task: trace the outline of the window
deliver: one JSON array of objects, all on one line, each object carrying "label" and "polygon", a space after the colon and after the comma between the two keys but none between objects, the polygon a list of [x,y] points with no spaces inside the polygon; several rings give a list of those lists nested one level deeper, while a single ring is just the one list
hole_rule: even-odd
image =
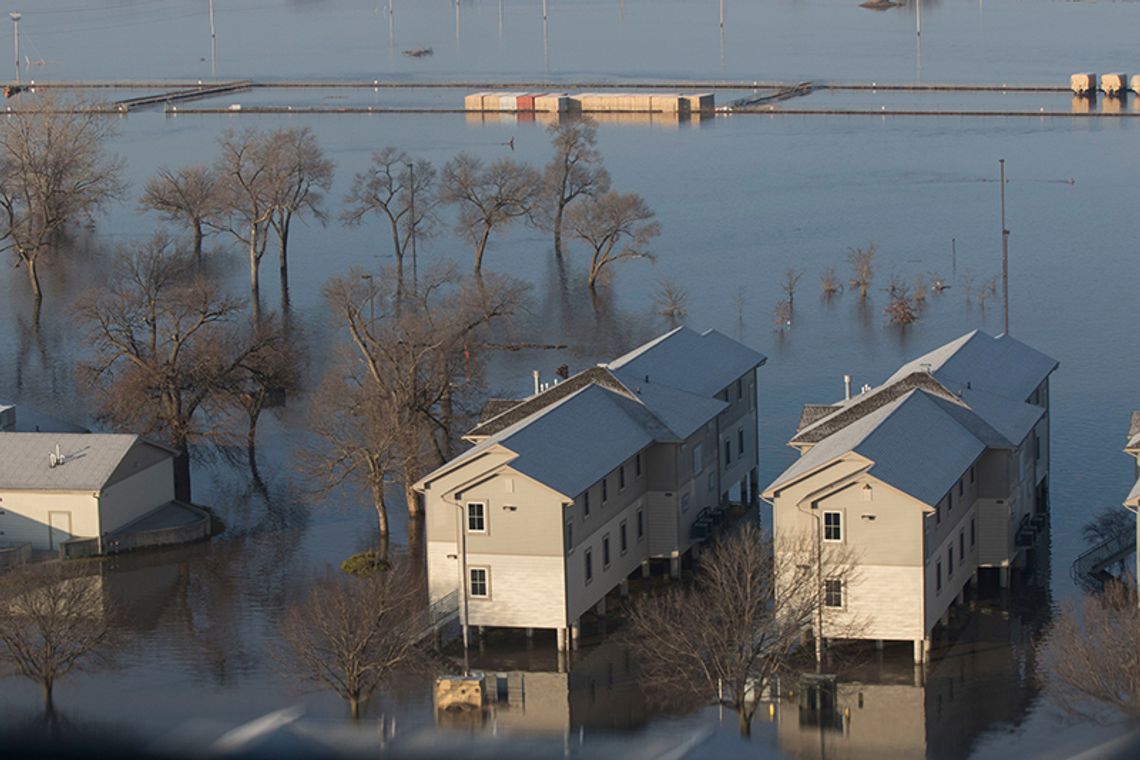
[{"label": "window", "polygon": [[964,561],[965,544],[965,540],[964,531],[960,531],[959,538],[959,560]]},{"label": "window", "polygon": [[842,514],[839,512],[824,512],[824,519],[823,528],[825,541],[842,541]]},{"label": "window", "polygon": [[973,518],[971,518],[970,527],[970,547],[973,548],[975,544],[975,523]]},{"label": "window", "polygon": [[953,491],[951,490],[947,495],[947,500],[948,512],[951,512],[953,508]]},{"label": "window", "polygon": [[940,593],[942,586],[942,565],[940,559],[936,564],[936,593]]},{"label": "window", "polygon": [[935,507],[936,524],[941,524],[941,501]]},{"label": "window", "polygon": [[739,377],[736,383],[736,396],[737,400],[741,400],[743,393],[743,379]]},{"label": "window", "polygon": [[584,555],[585,581],[587,584],[591,582],[593,574],[592,571],[592,550],[587,549]]},{"label": "window", "polygon": [[480,598],[489,598],[489,569],[484,567],[471,567],[469,571],[470,582],[469,593],[471,597]]},{"label": "window", "polygon": [[691,473],[695,475],[702,469],[702,445],[698,443],[693,446],[691,452]]},{"label": "window", "polygon": [[964,493],[964,481],[959,479],[958,484],[958,497],[962,497]]},{"label": "window", "polygon": [[1040,460],[1041,456],[1040,438],[1034,436],[1034,443],[1035,459]]},{"label": "window", "polygon": [[690,494],[687,493],[682,495],[681,500],[681,510],[683,513],[688,511],[690,502]]},{"label": "window", "polygon": [[843,583],[841,579],[826,579],[824,582],[824,606],[831,608],[841,608],[843,605]]},{"label": "window", "polygon": [[566,551],[570,551],[573,547],[573,522],[571,521],[566,523]]},{"label": "window", "polygon": [[603,567],[605,568],[609,567],[611,559],[610,554],[610,538],[608,533],[603,538],[602,546],[603,548]]},{"label": "window", "polygon": [[727,439],[724,443],[724,464],[726,468],[730,465],[731,459],[731,441]]},{"label": "window", "polygon": [[947,549],[947,557],[948,569],[947,574],[948,578],[953,576],[954,566],[954,557],[953,546],[949,546]]},{"label": "window", "polygon": [[744,447],[745,443],[744,438],[744,432],[743,428],[739,428],[737,437],[738,441],[738,457],[743,457],[744,453]]},{"label": "window", "polygon": [[619,526],[619,544],[620,552],[624,555],[628,549],[627,532],[627,523],[623,520]]},{"label": "window", "polygon": [[708,489],[709,492],[715,491],[716,485],[716,472],[710,472],[707,479]]},{"label": "window", "polygon": [[636,524],[638,541],[642,540],[644,533],[644,528],[643,513],[641,509],[638,509],[636,515]]},{"label": "window", "polygon": [[588,518],[590,513],[590,494],[588,490],[583,494],[583,519]]},{"label": "window", "polygon": [[640,478],[642,473],[642,462],[641,455],[642,454],[638,453],[635,458],[635,477]]},{"label": "window", "polygon": [[604,477],[601,482],[601,499],[603,507],[608,499],[608,478]]},{"label": "window", "polygon": [[625,473],[624,464],[619,467],[619,491],[624,490],[626,482],[625,477]]},{"label": "window", "polygon": [[467,504],[468,532],[477,532],[481,533],[486,532],[485,504],[481,503],[473,502]]},{"label": "window", "polygon": [[973,464],[970,469],[970,482],[972,485],[975,481],[975,467]]}]

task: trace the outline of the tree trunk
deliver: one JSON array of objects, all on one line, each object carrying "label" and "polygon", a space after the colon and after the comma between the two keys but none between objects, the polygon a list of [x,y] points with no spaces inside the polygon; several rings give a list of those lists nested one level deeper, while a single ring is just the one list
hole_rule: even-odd
[{"label": "tree trunk", "polygon": [[192,500],[190,458],[187,446],[181,446],[173,461],[174,477],[174,487],[175,499],[189,504]]},{"label": "tree trunk", "polygon": [[742,702],[738,707],[739,730],[742,737],[750,738],[751,734],[751,716],[745,705]]},{"label": "tree trunk", "polygon": [[485,224],[483,232],[479,240],[476,245],[475,254],[474,273],[477,277],[481,275],[482,264],[485,251],[492,228],[491,224]]},{"label": "tree trunk", "polygon": [[374,505],[377,513],[378,525],[378,531],[382,542],[387,540],[389,533],[388,517],[383,492],[384,486],[382,478],[379,483],[373,481],[372,490]]},{"label": "tree trunk", "polygon": [[43,295],[41,285],[38,277],[37,266],[36,262],[38,257],[33,256],[24,258],[26,269],[37,310],[43,299]]},{"label": "tree trunk", "polygon": [[283,292],[287,291],[288,283],[288,268],[287,251],[289,232],[289,225],[288,221],[283,221],[280,225],[278,232],[279,234],[279,267]]},{"label": "tree trunk", "polygon": [[260,475],[258,466],[256,450],[257,440],[257,430],[261,408],[261,404],[256,404],[249,412],[249,423],[247,433],[247,457],[250,470],[254,483],[260,490],[264,490],[264,483]]},{"label": "tree trunk", "polygon": [[349,696],[348,699],[351,719],[354,721],[358,721],[360,717],[360,699],[356,696]]},{"label": "tree trunk", "polygon": [[42,690],[45,712],[49,715],[54,714],[53,681],[49,679],[44,681],[42,684]]},{"label": "tree trunk", "polygon": [[196,262],[201,265],[202,257],[203,238],[204,236],[201,221],[196,220],[192,222],[193,230],[193,250]]},{"label": "tree trunk", "polygon": [[556,209],[553,226],[554,244],[554,251],[557,258],[561,259],[562,255],[562,228],[565,203],[559,202]]},{"label": "tree trunk", "polygon": [[418,494],[411,485],[411,481],[407,481],[405,487],[405,495],[409,517],[413,519],[421,519],[423,516],[423,509],[419,499]]}]

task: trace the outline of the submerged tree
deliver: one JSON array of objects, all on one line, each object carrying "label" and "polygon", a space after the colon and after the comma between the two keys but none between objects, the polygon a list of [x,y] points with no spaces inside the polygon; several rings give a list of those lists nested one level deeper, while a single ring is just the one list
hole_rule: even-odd
[{"label": "submerged tree", "polygon": [[594,197],[610,190],[610,177],[604,166],[600,151],[596,148],[597,130],[593,121],[585,118],[559,121],[548,128],[554,152],[552,159],[543,169],[539,220],[542,226],[553,233],[555,256],[562,257],[562,244],[563,219],[568,206],[580,198]]},{"label": "submerged tree", "polygon": [[344,201],[346,207],[341,216],[342,221],[351,225],[359,224],[369,213],[381,214],[388,221],[396,267],[396,274],[399,284],[404,282],[405,256],[414,234],[421,241],[434,232],[436,197],[436,171],[433,165],[425,160],[414,161],[408,154],[393,147],[387,147],[372,155],[370,168],[354,176],[352,187]]},{"label": "submerged tree", "polygon": [[108,155],[105,144],[115,134],[114,123],[105,115],[86,108],[80,103],[40,95],[29,106],[9,112],[0,124],[0,237],[27,274],[38,314],[43,297],[38,267],[43,256],[57,246],[67,225],[89,218],[123,193],[125,187],[121,179],[124,164],[121,159]]},{"label": "submerged tree", "polygon": [[277,235],[279,246],[279,268],[283,298],[287,299],[288,285],[288,244],[292,220],[307,213],[323,225],[326,218],[323,206],[324,197],[332,185],[334,166],[325,156],[315,136],[308,127],[299,128],[294,127],[274,130],[260,138],[265,142],[264,159],[268,162],[269,182],[269,203],[272,209],[268,222]]},{"label": "submerged tree", "polygon": [[0,662],[15,674],[35,682],[40,686],[46,711],[54,710],[54,689],[57,682],[69,675],[106,662],[117,643],[114,631],[118,611],[104,596],[98,574],[85,574],[92,569],[82,562],[54,562],[18,567],[4,575],[3,588],[0,592]]},{"label": "submerged tree", "polygon": [[220,152],[215,168],[219,183],[219,199],[226,213],[224,229],[246,247],[249,259],[251,300],[256,316],[260,306],[260,264],[267,247],[270,223],[276,211],[273,200],[273,178],[270,171],[272,158],[267,154],[269,147],[264,135],[251,127],[239,133],[228,129],[219,139]]},{"label": "submerged tree", "polygon": [[217,176],[210,166],[198,165],[184,167],[176,171],[163,167],[146,184],[140,203],[142,209],[155,211],[168,221],[186,224],[190,228],[193,238],[193,254],[196,261],[201,261],[203,242],[207,228],[218,222],[223,210],[220,200]]},{"label": "submerged tree", "polygon": [[654,260],[654,255],[648,251],[648,246],[660,232],[660,226],[655,220],[655,214],[640,195],[632,193],[625,194],[609,191],[598,196],[586,199],[570,208],[566,216],[566,224],[572,235],[587,244],[591,257],[587,283],[590,290],[595,290],[599,280],[609,265],[619,260],[639,258]]},{"label": "submerged tree", "polygon": [[324,290],[335,320],[346,329],[349,340],[327,371],[313,407],[312,424],[321,443],[312,458],[322,480],[332,489],[350,478],[370,488],[382,538],[388,534],[386,486],[390,480],[402,484],[407,507],[413,518],[422,515],[413,484],[428,471],[450,459],[463,403],[479,388],[481,350],[488,328],[514,313],[522,303],[523,287],[508,278],[460,279],[448,270],[430,270],[417,295],[399,300],[393,278],[366,277],[359,271],[329,281]]},{"label": "submerged tree", "polygon": [[288,609],[279,627],[283,643],[282,659],[290,674],[301,680],[332,691],[347,702],[353,721],[360,717],[361,707],[397,670],[421,667],[425,662],[419,643],[427,624],[423,589],[412,574],[398,566],[362,577],[332,576],[316,583],[303,600]]},{"label": "submerged tree", "polygon": [[663,317],[674,327],[686,318],[687,312],[688,294],[682,286],[671,280],[665,280],[660,283],[658,292],[654,302],[659,316]]},{"label": "submerged tree", "polygon": [[794,302],[795,292],[798,286],[799,281],[803,278],[804,271],[793,268],[789,268],[785,271],[781,286],[781,290],[785,293],[785,298],[788,304],[789,311],[794,313]]},{"label": "submerged tree", "polygon": [[837,274],[834,266],[828,266],[822,272],[820,276],[821,291],[825,298],[830,299],[842,290],[842,285]]},{"label": "submerged tree", "polygon": [[892,276],[887,287],[888,303],[884,310],[892,325],[908,325],[917,320],[918,316],[903,281],[896,276]]},{"label": "submerged tree", "polygon": [[847,258],[852,268],[852,277],[849,283],[852,288],[858,289],[862,300],[866,299],[873,282],[873,266],[877,248],[876,244],[872,243],[865,247],[853,247],[849,249]]},{"label": "submerged tree", "polygon": [[[628,641],[637,653],[651,697],[684,698],[698,702],[727,703],[737,711],[741,735],[749,735],[759,696],[775,686],[778,676],[794,672],[806,629],[812,629],[823,610],[824,596],[815,558],[817,547],[781,544],[781,552],[774,552],[772,541],[750,522],[703,555],[694,584],[640,597],[630,608]],[[828,580],[847,580],[851,565],[837,556],[825,558]],[[828,628],[833,637],[841,635],[838,623]]]},{"label": "submerged tree", "polygon": [[538,197],[541,179],[539,173],[528,165],[506,158],[499,159],[488,165],[468,153],[461,153],[443,166],[440,178],[440,202],[458,206],[457,233],[473,247],[475,276],[481,275],[484,256],[492,233],[495,229],[507,226],[514,220],[532,214]]},{"label": "submerged tree", "polygon": [[86,295],[77,309],[88,330],[94,356],[79,367],[80,376],[98,401],[100,415],[122,428],[159,438],[180,453],[177,478],[188,497],[189,472],[188,451],[192,442],[222,440],[227,435],[216,416],[203,415],[204,408],[228,388],[241,367],[274,344],[268,333],[254,332],[245,340],[236,317],[245,304],[222,294],[213,282],[194,272],[187,259],[161,233],[143,245],[120,255],[109,286]]}]

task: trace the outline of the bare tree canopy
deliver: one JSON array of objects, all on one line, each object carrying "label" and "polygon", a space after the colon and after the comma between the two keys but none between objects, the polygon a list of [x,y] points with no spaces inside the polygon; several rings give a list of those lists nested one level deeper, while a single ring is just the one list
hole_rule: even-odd
[{"label": "bare tree canopy", "polygon": [[1140,613],[1134,593],[1121,583],[1108,584],[1102,595],[1086,597],[1080,605],[1066,604],[1055,619],[1052,630],[1040,646],[1054,700],[1066,711],[1080,718],[1100,718],[1112,713],[1134,720],[1140,717]]},{"label": "bare tree canopy", "polygon": [[239,133],[228,129],[219,139],[220,153],[214,168],[219,182],[219,198],[225,211],[224,229],[247,248],[249,257],[251,297],[256,311],[260,300],[259,267],[267,246],[269,226],[274,214],[272,178],[270,171],[271,157],[267,155],[268,143],[258,130],[250,128]]},{"label": "bare tree canopy", "polygon": [[155,211],[164,219],[173,223],[183,223],[189,226],[193,236],[193,253],[196,260],[201,261],[203,241],[206,229],[217,221],[223,210],[218,193],[218,179],[210,166],[198,165],[184,167],[175,171],[163,167],[146,184],[140,203],[141,209]]},{"label": "bare tree canopy", "polygon": [[574,237],[584,242],[590,249],[591,259],[587,285],[592,292],[608,266],[616,261],[638,258],[654,260],[655,256],[648,251],[648,246],[660,232],[660,225],[654,220],[655,214],[640,195],[633,193],[626,194],[609,191],[595,197],[585,199],[570,208],[566,216],[566,224]]},{"label": "bare tree canopy", "polygon": [[[702,556],[695,582],[688,588],[677,588],[640,598],[631,606],[629,641],[637,653],[647,685],[669,698],[683,697],[700,702],[726,702],[737,710],[741,734],[749,735],[759,696],[774,685],[776,677],[792,668],[807,629],[811,629],[824,604],[814,550],[773,552],[773,542],[750,522]],[[827,572],[829,578],[842,577],[848,566],[830,562]]]},{"label": "bare tree canopy", "polygon": [[283,644],[282,659],[290,674],[303,681],[334,692],[348,703],[352,719],[359,719],[361,707],[396,670],[421,667],[424,661],[417,644],[426,627],[425,593],[412,574],[398,566],[360,578],[342,575],[328,577],[314,585],[304,599],[287,610],[279,628]]},{"label": "bare tree canopy", "polygon": [[877,248],[876,244],[872,243],[865,247],[853,247],[849,249],[847,259],[852,268],[852,277],[849,283],[851,287],[859,290],[861,299],[866,299],[873,280],[873,265]]},{"label": "bare tree canopy", "polygon": [[[160,233],[149,242],[121,255],[110,283],[105,289],[92,292],[80,301],[78,311],[89,332],[93,354],[90,362],[80,365],[79,374],[97,400],[100,414],[121,428],[160,438],[182,453],[196,440],[223,440],[227,432],[218,425],[219,417],[201,414],[207,403],[219,398],[241,368],[275,345],[276,335],[254,331],[246,341],[235,318],[244,306],[242,301],[221,294],[214,283],[191,270],[188,260]],[[182,477],[188,483],[188,467],[183,456]]]},{"label": "bare tree canopy", "polygon": [[336,322],[347,330],[349,343],[329,368],[312,409],[312,424],[322,444],[314,458],[321,477],[331,488],[352,477],[371,490],[381,536],[388,534],[385,483],[390,479],[402,483],[409,513],[418,517],[420,510],[412,484],[434,467],[450,459],[467,404],[472,404],[481,387],[481,348],[491,327],[519,310],[525,288],[509,278],[460,279],[448,269],[430,270],[416,296],[399,301],[395,278],[367,275],[357,270],[328,282],[324,291]]},{"label": "bare tree canopy", "polygon": [[803,270],[798,270],[794,268],[788,268],[785,271],[781,284],[781,288],[785,295],[790,311],[794,312],[794,300],[797,287],[804,274]]},{"label": "bare tree canopy", "polygon": [[506,158],[499,159],[488,165],[468,153],[461,153],[443,166],[440,178],[440,202],[458,206],[457,233],[474,248],[474,274],[481,275],[484,256],[493,230],[507,226],[516,219],[531,214],[537,201],[541,180],[539,173],[528,165]]},{"label": "bare tree canopy", "polygon": [[26,107],[8,114],[0,124],[0,230],[4,243],[27,273],[38,313],[43,296],[37,268],[42,256],[54,247],[68,224],[90,217],[124,192],[125,186],[121,179],[123,161],[106,153],[106,143],[115,134],[114,123],[108,116],[83,108],[77,103],[40,95]]},{"label": "bare tree canopy", "polygon": [[555,256],[562,257],[562,242],[563,220],[566,208],[579,198],[599,195],[610,190],[610,177],[604,166],[602,156],[596,146],[597,130],[595,123],[587,117],[560,121],[547,127],[555,154],[542,171],[541,201],[538,218],[542,226],[553,233]]},{"label": "bare tree canopy", "polygon": [[84,563],[52,562],[16,568],[3,576],[3,588],[0,592],[0,668],[40,684],[46,710],[53,710],[53,695],[56,682],[75,672],[106,662],[116,643],[113,628],[117,612],[104,597],[100,576]]},{"label": "bare tree canopy", "polygon": [[414,161],[408,154],[393,147],[387,147],[372,154],[370,168],[354,176],[352,187],[344,201],[346,207],[341,216],[342,221],[351,225],[359,224],[370,213],[382,214],[389,223],[398,282],[404,282],[404,258],[413,235],[421,241],[431,236],[435,229],[436,187],[436,171],[433,165],[425,160]]}]

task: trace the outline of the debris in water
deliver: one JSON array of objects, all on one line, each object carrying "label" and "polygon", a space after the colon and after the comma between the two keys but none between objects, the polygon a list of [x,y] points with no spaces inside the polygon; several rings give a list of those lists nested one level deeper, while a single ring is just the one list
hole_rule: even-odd
[{"label": "debris in water", "polygon": [[430,47],[418,47],[420,48],[409,49],[402,51],[405,56],[416,58],[426,57],[433,55],[434,50]]}]

